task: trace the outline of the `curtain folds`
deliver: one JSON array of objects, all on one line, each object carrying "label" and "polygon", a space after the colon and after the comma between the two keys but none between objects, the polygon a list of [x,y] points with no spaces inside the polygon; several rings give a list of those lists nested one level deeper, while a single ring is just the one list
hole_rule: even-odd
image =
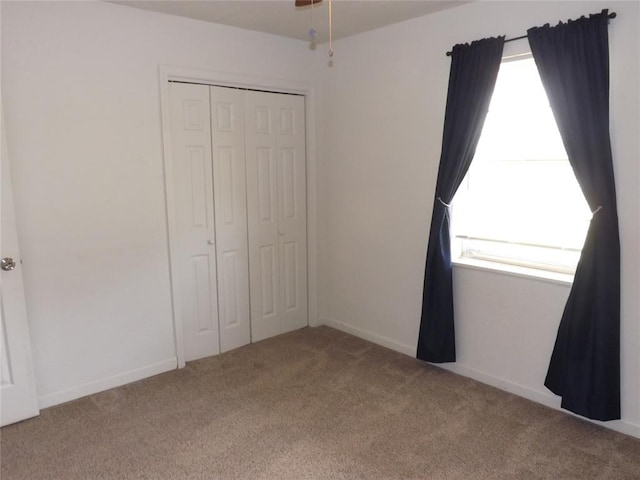
[{"label": "curtain folds", "polygon": [[552,27],[547,25],[530,29],[528,33],[529,43],[574,172],[593,214],[573,284],[560,324],[545,383],[552,392],[562,397],[562,407],[585,417],[601,420],[620,419],[620,247],[614,176],[609,131],[609,79],[608,12],[604,12]]},{"label": "curtain folds", "polygon": [[504,45],[504,37],[486,39],[463,45],[457,45],[453,48],[444,125],[443,142],[434,200],[425,271],[422,313],[416,358],[434,363],[455,362],[455,341],[449,213],[448,205],[452,200],[471,163],[479,140],[495,85]]}]

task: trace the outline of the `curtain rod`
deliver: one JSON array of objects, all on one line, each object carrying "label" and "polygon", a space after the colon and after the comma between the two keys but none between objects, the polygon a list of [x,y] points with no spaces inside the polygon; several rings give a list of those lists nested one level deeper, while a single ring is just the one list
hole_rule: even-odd
[{"label": "curtain rod", "polygon": [[[523,35],[521,36],[508,39],[507,39],[503,42],[506,43],[526,38],[529,36],[527,35]],[[608,16],[609,19],[613,19],[617,16],[616,12],[611,12]],[[446,51],[446,56],[450,56],[452,55],[452,51],[448,51],[447,53]]]}]

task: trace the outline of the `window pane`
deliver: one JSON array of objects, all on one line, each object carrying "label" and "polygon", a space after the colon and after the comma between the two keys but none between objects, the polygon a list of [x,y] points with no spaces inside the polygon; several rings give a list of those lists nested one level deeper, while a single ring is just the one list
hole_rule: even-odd
[{"label": "window pane", "polygon": [[536,67],[533,59],[502,63],[490,107],[474,162],[505,160],[540,160],[567,159],[566,153]]},{"label": "window pane", "polygon": [[[491,250],[491,256],[519,257],[531,255],[530,262],[575,264],[581,250],[591,214],[568,161],[559,133],[533,60],[527,59],[502,64],[482,136],[469,172],[455,199],[452,213],[454,234],[459,236],[500,241],[474,244],[472,251]],[[525,249],[508,247],[507,243],[553,247],[554,253],[542,256],[540,248]],[[566,261],[559,257],[556,249],[569,249],[574,251]],[[495,253],[502,248],[502,254]]]}]

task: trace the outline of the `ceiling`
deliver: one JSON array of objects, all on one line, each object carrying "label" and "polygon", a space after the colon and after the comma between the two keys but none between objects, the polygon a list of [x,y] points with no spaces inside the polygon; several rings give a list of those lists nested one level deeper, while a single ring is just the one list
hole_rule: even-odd
[{"label": "ceiling", "polygon": [[[294,0],[122,0],[113,0],[112,3],[153,11],[263,32],[306,41],[310,39],[309,34],[313,18],[313,28],[317,31],[316,43],[328,42],[328,8],[329,0],[324,0],[313,7],[294,7]],[[437,0],[333,0],[333,40],[338,39],[449,8],[455,7],[469,1]]]}]

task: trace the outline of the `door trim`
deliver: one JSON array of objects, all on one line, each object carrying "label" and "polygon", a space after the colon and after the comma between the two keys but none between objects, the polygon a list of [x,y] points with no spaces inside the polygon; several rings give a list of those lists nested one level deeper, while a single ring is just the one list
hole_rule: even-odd
[{"label": "door trim", "polygon": [[169,81],[177,81],[236,88],[253,89],[280,93],[299,94],[305,97],[306,186],[307,206],[307,265],[308,325],[319,326],[317,290],[318,282],[317,257],[317,212],[316,123],[316,98],[315,87],[309,83],[216,71],[206,69],[160,65],[159,70],[164,174],[165,184],[165,202],[167,221],[167,234],[172,300],[172,310],[175,346],[179,369],[185,366],[183,322],[178,306],[181,293],[174,274],[177,270],[176,247],[177,232],[175,202],[175,193],[173,181],[173,161],[171,153],[171,142],[169,112]]}]

